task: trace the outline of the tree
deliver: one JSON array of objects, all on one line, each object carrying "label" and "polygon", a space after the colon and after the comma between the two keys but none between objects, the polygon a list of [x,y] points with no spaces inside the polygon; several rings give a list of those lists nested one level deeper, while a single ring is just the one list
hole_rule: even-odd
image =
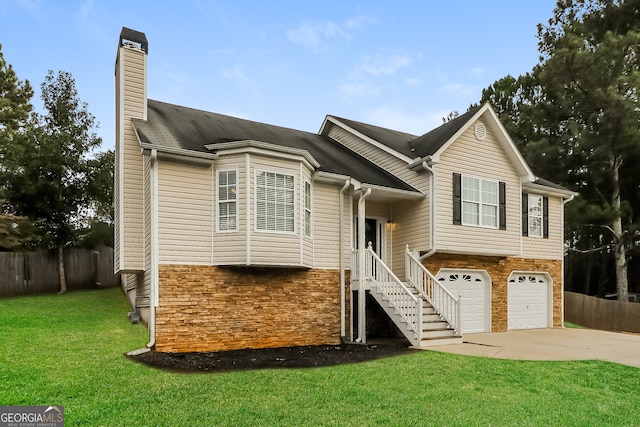
[{"label": "tree", "polygon": [[636,156],[640,148],[640,16],[638,12],[639,1],[590,0],[560,1],[548,26],[539,26],[538,33],[542,64],[539,74],[540,83],[556,110],[565,112],[564,117],[558,114],[563,135],[569,141],[572,152],[580,161],[580,167],[570,171],[580,192],[595,201],[609,221],[605,226],[613,238],[618,299],[628,301],[627,252],[631,246],[638,228],[631,211],[629,201],[622,192],[630,180],[637,186],[638,180],[635,173],[624,175],[622,167],[630,158]]},{"label": "tree", "polygon": [[604,257],[603,241],[608,239],[613,248],[618,298],[626,301],[628,290],[627,261],[638,245],[639,218],[634,213],[640,210],[639,180],[635,168],[640,157],[640,58],[640,0],[560,0],[549,23],[538,27],[540,62],[531,72],[517,78],[507,76],[483,91],[483,101],[490,101],[529,163],[543,176],[579,192],[581,196],[567,208],[566,217],[571,246],[585,250],[602,251]]},{"label": "tree", "polygon": [[0,145],[0,149],[10,140],[13,134],[20,129],[27,119],[32,108],[30,100],[33,95],[33,91],[28,80],[21,81],[17,78],[16,74],[11,65],[7,64],[2,51],[2,46],[0,43]]},{"label": "tree", "polygon": [[98,246],[113,246],[114,240],[114,230],[113,225],[114,217],[113,206],[114,154],[114,150],[110,150],[98,154],[88,162],[89,166],[89,183],[86,189],[89,203],[87,219],[88,225],[81,233],[79,244],[84,247],[94,248]]},{"label": "tree", "polygon": [[[2,52],[2,46],[0,43],[0,177],[4,175],[7,152],[15,141],[15,136],[25,125],[32,107],[30,100],[33,95],[33,91],[28,80],[20,81],[11,65],[7,63]],[[5,180],[0,178],[0,227],[0,250],[11,250],[25,246],[35,240],[34,227],[26,218],[12,214],[9,207],[4,199]]]},{"label": "tree", "polygon": [[89,113],[86,103],[82,103],[78,96],[74,80],[70,73],[61,71],[56,75],[50,70],[41,86],[43,103],[47,113],[43,116],[34,113],[22,133],[16,136],[16,143],[10,145],[5,160],[6,198],[10,203],[15,214],[30,218],[39,227],[42,237],[41,244],[50,248],[57,248],[59,260],[60,292],[66,291],[63,256],[63,248],[75,241],[76,233],[88,211],[89,201],[91,154],[101,143],[101,139],[96,135],[93,115]]},{"label": "tree", "polygon": [[32,241],[36,239],[36,233],[35,226],[26,218],[7,213],[0,212],[0,251],[10,251],[28,247]]}]

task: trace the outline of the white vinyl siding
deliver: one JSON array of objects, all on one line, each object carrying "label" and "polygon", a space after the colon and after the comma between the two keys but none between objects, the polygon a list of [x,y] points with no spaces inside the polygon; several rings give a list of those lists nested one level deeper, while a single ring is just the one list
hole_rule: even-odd
[{"label": "white vinyl siding", "polygon": [[116,253],[116,269],[120,271],[142,271],[144,267],[143,157],[140,151],[140,146],[136,135],[131,124],[131,118],[144,118],[146,104],[144,78],[146,71],[146,53],[122,47],[119,51],[116,72],[116,84],[120,100],[116,108],[116,113],[118,126],[115,165],[118,170],[116,174],[117,178],[116,184],[118,197],[114,200],[114,206],[116,222],[114,226],[115,236],[115,246],[119,249]]},{"label": "white vinyl siding", "polygon": [[494,228],[498,228],[498,182],[467,176],[462,176],[462,224]]},{"label": "white vinyl siding", "polygon": [[159,264],[194,264],[207,265],[211,263],[211,253],[213,233],[212,212],[213,214],[212,168],[207,166],[189,164],[165,160],[158,160],[158,240]]},{"label": "white vinyl siding", "polygon": [[[478,141],[475,137],[473,124],[441,154],[439,163],[433,166],[436,174],[436,242],[438,250],[449,252],[469,253],[491,255],[519,255],[521,251],[521,184],[520,177],[502,147],[496,139],[491,127],[487,126],[487,133],[484,141]],[[464,176],[474,176],[493,181],[505,183],[505,208],[506,230],[484,227],[470,227],[455,225],[453,219],[453,173],[459,173]]]},{"label": "white vinyl siding", "polygon": [[348,260],[350,244],[349,232],[350,216],[349,192],[344,197],[344,213],[340,216],[339,208],[340,188],[333,185],[314,182],[313,186],[314,218],[313,224],[314,228],[313,233],[314,256],[315,260],[314,267],[318,268],[335,269],[339,269],[340,237],[340,229],[339,222],[344,220],[344,236],[343,245],[346,265],[348,265]]},{"label": "white vinyl siding", "polygon": [[151,191],[153,176],[152,178],[151,159],[149,156],[145,156],[143,160],[144,168],[144,180],[143,185],[144,195],[143,199],[144,203],[144,236],[145,248],[144,252],[145,256],[145,266],[144,264],[145,271],[151,268],[151,237],[152,232],[151,227],[151,215],[152,211],[151,202]]},{"label": "white vinyl siding", "polygon": [[527,236],[522,237],[522,256],[525,258],[532,258],[562,260],[563,256],[563,211],[564,209],[562,201],[559,197],[548,197],[548,238],[527,237]]},{"label": "white vinyl siding", "polygon": [[419,190],[425,192],[427,189],[420,185],[425,182],[421,178],[425,173],[418,173],[409,169],[406,162],[360,138],[337,126],[332,124],[328,132],[328,136],[353,151],[392,174],[398,177]]},{"label": "white vinyl siding", "polygon": [[398,226],[392,231],[393,235],[393,255],[394,271],[404,272],[404,255],[405,245],[408,244],[412,250],[426,251],[430,249],[430,202],[429,198],[430,176],[425,170],[415,171],[408,168],[406,162],[335,125],[331,125],[326,132],[328,136],[394,175],[428,196],[421,200],[394,203],[389,217]]},{"label": "white vinyl siding", "polygon": [[237,231],[238,227],[237,216],[237,200],[238,196],[237,177],[237,170],[222,170],[218,171],[217,200],[217,219],[218,231],[222,232],[227,231]]},{"label": "white vinyl siding", "polygon": [[312,237],[312,202],[311,185],[308,181],[304,181],[304,228],[305,232],[304,233],[306,237]]},{"label": "white vinyl siding", "polygon": [[542,238],[543,236],[543,197],[541,196],[529,194],[528,197],[528,236]]},{"label": "white vinyl siding", "polygon": [[[237,170],[236,182],[237,189],[236,206],[237,216],[236,221],[237,227],[236,232],[218,232],[216,226],[216,232],[213,241],[213,264],[222,265],[244,264],[246,260],[247,246],[247,238],[246,234],[247,226],[247,197],[253,198],[253,190],[249,188],[247,182],[246,163],[247,159],[245,154],[231,156],[226,156],[217,160],[215,164],[217,170]],[[218,189],[218,173],[213,174],[215,180],[213,188]],[[217,219],[213,219],[212,226],[216,225]]]},{"label": "white vinyl siding", "polygon": [[295,232],[295,179],[293,175],[263,171],[257,171],[256,176],[256,190],[255,195],[256,201],[255,222],[256,230],[263,231],[286,232],[292,233]]}]

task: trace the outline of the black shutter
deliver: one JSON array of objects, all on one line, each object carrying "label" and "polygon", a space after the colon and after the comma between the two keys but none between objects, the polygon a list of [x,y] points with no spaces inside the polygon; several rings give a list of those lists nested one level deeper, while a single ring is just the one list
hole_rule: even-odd
[{"label": "black shutter", "polygon": [[499,182],[499,226],[500,230],[506,230],[506,182]]},{"label": "black shutter", "polygon": [[522,197],[522,235],[524,236],[528,236],[528,194],[523,192]]},{"label": "black shutter", "polygon": [[[453,173],[453,224],[457,225],[461,225],[461,207],[462,203],[461,194],[461,175],[457,173]],[[430,202],[433,203],[433,201]]]},{"label": "black shutter", "polygon": [[548,201],[548,197],[543,197],[543,237],[545,238],[549,238],[549,221],[548,217],[549,211]]}]

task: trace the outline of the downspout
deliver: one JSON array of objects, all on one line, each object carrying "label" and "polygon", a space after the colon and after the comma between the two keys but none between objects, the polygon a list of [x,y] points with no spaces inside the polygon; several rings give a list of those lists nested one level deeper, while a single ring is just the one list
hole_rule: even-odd
[{"label": "downspout", "polygon": [[156,311],[158,296],[158,232],[157,228],[158,222],[158,197],[157,193],[158,179],[157,150],[152,148],[150,159],[151,160],[150,167],[151,178],[150,193],[150,237],[151,241],[150,248],[150,256],[151,260],[150,273],[151,277],[150,302],[149,329],[150,340],[146,347],[151,348],[155,347]]},{"label": "downspout", "polygon": [[[565,262],[565,258],[563,254],[561,269],[563,277],[561,278],[562,282],[561,297],[561,305],[562,309],[561,314],[561,320],[562,328],[565,328],[564,324],[565,316],[565,312],[564,308],[565,304],[564,295],[564,284]],[[562,227],[562,242],[566,241],[565,240],[564,229],[564,213],[565,209],[564,208],[566,204],[570,202],[575,198],[576,194],[572,194],[568,198],[563,200],[562,204],[563,208],[561,213],[562,217],[561,219]],[[553,320],[552,325],[553,327]]]},{"label": "downspout", "polygon": [[341,309],[340,313],[341,317],[341,336],[344,341],[346,335],[346,323],[345,319],[346,311],[346,300],[345,295],[346,277],[344,263],[344,244],[343,240],[344,224],[344,193],[349,187],[351,183],[348,178],[340,191],[339,208],[339,213],[340,217],[339,222],[339,246],[340,244],[339,252],[340,262],[339,260],[340,270],[340,287]]},{"label": "downspout", "polygon": [[421,165],[424,170],[429,172],[431,177],[430,182],[430,201],[429,199],[430,207],[430,250],[418,258],[422,261],[427,258],[431,257],[436,252],[435,225],[435,175],[433,169],[427,163],[427,161],[423,161]]},{"label": "downspout", "polygon": [[361,194],[358,201],[358,245],[359,249],[358,254],[359,258],[358,281],[359,281],[358,294],[358,337],[355,342],[364,343],[366,342],[366,333],[365,329],[366,325],[365,300],[366,295],[364,286],[365,278],[365,252],[366,248],[365,235],[365,200],[371,193],[373,189],[369,188]]}]

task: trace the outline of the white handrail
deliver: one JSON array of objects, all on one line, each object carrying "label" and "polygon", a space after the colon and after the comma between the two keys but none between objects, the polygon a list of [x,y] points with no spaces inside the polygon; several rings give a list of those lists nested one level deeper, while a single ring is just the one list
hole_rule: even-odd
[{"label": "white handrail", "polygon": [[451,325],[457,335],[461,335],[461,319],[460,300],[456,297],[438,281],[436,277],[424,267],[417,257],[409,250],[408,244],[405,251],[406,267],[406,275],[408,280],[433,307],[439,313],[441,317]]},{"label": "white handrail", "polygon": [[[422,322],[423,314],[422,299],[413,294],[409,288],[405,285],[377,255],[370,245],[365,251],[365,278],[371,281],[372,285],[377,289],[394,308],[398,315],[406,322],[408,329],[413,331],[415,339],[419,344],[422,337]],[[355,266],[359,267],[356,262]]]}]

